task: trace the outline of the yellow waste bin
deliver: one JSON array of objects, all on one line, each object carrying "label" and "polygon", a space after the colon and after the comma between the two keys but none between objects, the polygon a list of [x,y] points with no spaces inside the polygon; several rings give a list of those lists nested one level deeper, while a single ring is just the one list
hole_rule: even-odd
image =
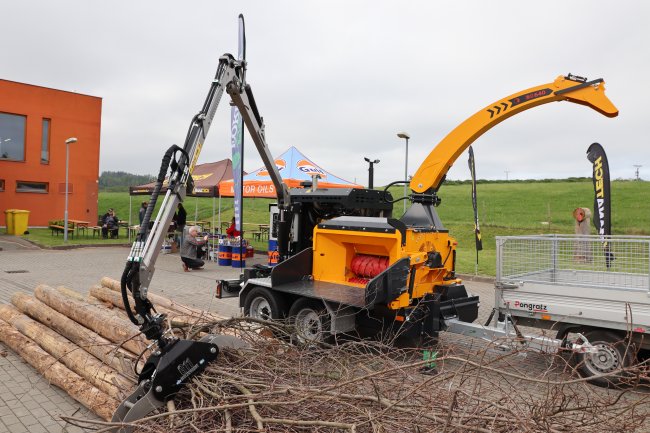
[{"label": "yellow waste bin", "polygon": [[13,234],[18,236],[23,235],[27,231],[28,227],[28,223],[30,211],[26,210],[20,210],[16,209],[12,211],[14,212],[13,225],[14,232]]},{"label": "yellow waste bin", "polygon": [[14,217],[15,209],[8,209],[4,211],[5,213],[6,234],[10,234],[13,235],[14,233]]}]

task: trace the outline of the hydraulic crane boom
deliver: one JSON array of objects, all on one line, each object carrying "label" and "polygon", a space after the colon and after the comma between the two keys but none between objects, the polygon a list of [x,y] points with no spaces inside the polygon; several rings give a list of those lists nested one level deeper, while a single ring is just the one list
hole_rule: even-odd
[{"label": "hydraulic crane boom", "polygon": [[[174,146],[168,150],[163,161],[156,188],[149,203],[142,225],[130,253],[122,280],[124,297],[126,298],[126,287],[132,292],[135,300],[135,316],[127,308],[127,312],[133,322],[143,327],[143,331],[148,338],[155,340],[161,340],[160,320],[151,315],[152,307],[147,298],[147,291],[155,270],[155,263],[178,203],[185,197],[187,187],[191,184],[191,173],[195,165],[224,90],[229,94],[233,102],[238,108],[274,183],[280,203],[284,202],[288,196],[287,187],[283,182],[266,143],[263,121],[258,111],[250,86],[245,83],[246,62],[235,60],[229,53],[220,58],[219,66],[202,110],[192,120],[183,149]],[[156,203],[157,196],[169,165],[172,169],[168,189],[151,231],[147,233],[148,223]],[[178,161],[172,160],[177,152],[181,154]]]},{"label": "hydraulic crane boom", "polygon": [[431,152],[421,165],[410,182],[410,187],[412,191],[419,194],[438,191],[448,171],[459,156],[481,135],[502,121],[525,110],[554,101],[567,101],[588,106],[608,117],[614,117],[618,115],[618,110],[605,94],[604,79],[598,79],[589,81],[585,78],[574,76],[570,74],[566,77],[560,75],[554,82],[534,87],[511,95],[485,107],[466,120],[449,133]]},{"label": "hydraulic crane boom", "polygon": [[[173,145],[165,154],[155,187],[138,234],[130,252],[121,281],[122,298],[130,320],[140,328],[147,338],[154,341],[157,348],[146,362],[139,376],[139,386],[117,409],[112,421],[126,423],[139,418],[161,406],[177,392],[190,378],[199,373],[218,356],[221,347],[241,347],[242,342],[227,336],[208,336],[198,341],[185,340],[166,336],[163,327],[165,316],[157,313],[146,295],[154,273],[156,260],[177,206],[184,198],[187,190],[192,188],[191,175],[224,91],[228,93],[240,112],[275,186],[279,203],[288,203],[289,197],[288,189],[282,180],[266,143],[262,118],[259,113],[250,87],[245,82],[246,62],[226,53],[219,60],[219,66],[202,109],[192,120],[183,148]],[[168,169],[170,170],[168,188],[160,209],[150,231],[148,226]],[[132,425],[113,430],[125,433],[132,431]],[[135,302],[135,312],[130,309],[129,290]]]}]

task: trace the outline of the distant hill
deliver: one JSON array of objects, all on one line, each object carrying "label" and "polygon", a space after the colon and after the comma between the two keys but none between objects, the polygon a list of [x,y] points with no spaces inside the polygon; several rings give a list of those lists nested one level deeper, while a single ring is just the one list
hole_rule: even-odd
[{"label": "distant hill", "polygon": [[[534,179],[515,179],[505,180],[501,179],[497,180],[477,179],[477,183],[481,184],[502,183],[553,183],[576,182],[580,182],[591,181],[592,177],[568,177],[570,178],[554,179],[556,178]],[[471,184],[471,179],[461,180],[454,180],[448,179],[444,181],[444,185],[462,185]],[[620,178],[615,180],[621,180]]]},{"label": "distant hill", "polygon": [[121,171],[105,171],[101,173],[99,180],[99,191],[116,192],[121,192],[123,191],[128,192],[128,187],[149,183],[156,178],[152,175],[140,175],[128,173]]}]

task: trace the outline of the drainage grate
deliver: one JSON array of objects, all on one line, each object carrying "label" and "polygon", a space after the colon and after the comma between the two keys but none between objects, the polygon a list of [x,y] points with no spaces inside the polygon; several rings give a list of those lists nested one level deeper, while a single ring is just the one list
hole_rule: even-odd
[{"label": "drainage grate", "polygon": [[5,271],[5,273],[12,274],[24,273],[28,273],[30,271],[26,270],[13,270],[9,271]]}]

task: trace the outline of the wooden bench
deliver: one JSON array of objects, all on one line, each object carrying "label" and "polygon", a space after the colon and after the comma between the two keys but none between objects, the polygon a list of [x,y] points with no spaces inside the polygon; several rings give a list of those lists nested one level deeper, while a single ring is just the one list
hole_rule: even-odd
[{"label": "wooden bench", "polygon": [[263,229],[251,232],[253,239],[260,241],[263,240],[267,240],[269,235],[269,231],[264,229]]},{"label": "wooden bench", "polygon": [[[102,226],[91,226],[87,228],[89,229],[87,230],[92,230],[93,238],[96,236],[100,238],[102,237]],[[108,230],[108,238],[119,238],[119,226],[113,228]]]},{"label": "wooden bench", "polygon": [[[65,230],[65,227],[60,225],[49,225],[48,227],[51,231],[52,236],[56,233],[58,237],[59,233],[64,234]],[[74,238],[74,230],[68,228],[68,235],[72,238]]]},{"label": "wooden bench", "polygon": [[87,228],[89,229],[87,230],[92,230],[93,238],[96,236],[99,237],[101,237],[101,231],[102,227],[100,226],[91,226]]}]

